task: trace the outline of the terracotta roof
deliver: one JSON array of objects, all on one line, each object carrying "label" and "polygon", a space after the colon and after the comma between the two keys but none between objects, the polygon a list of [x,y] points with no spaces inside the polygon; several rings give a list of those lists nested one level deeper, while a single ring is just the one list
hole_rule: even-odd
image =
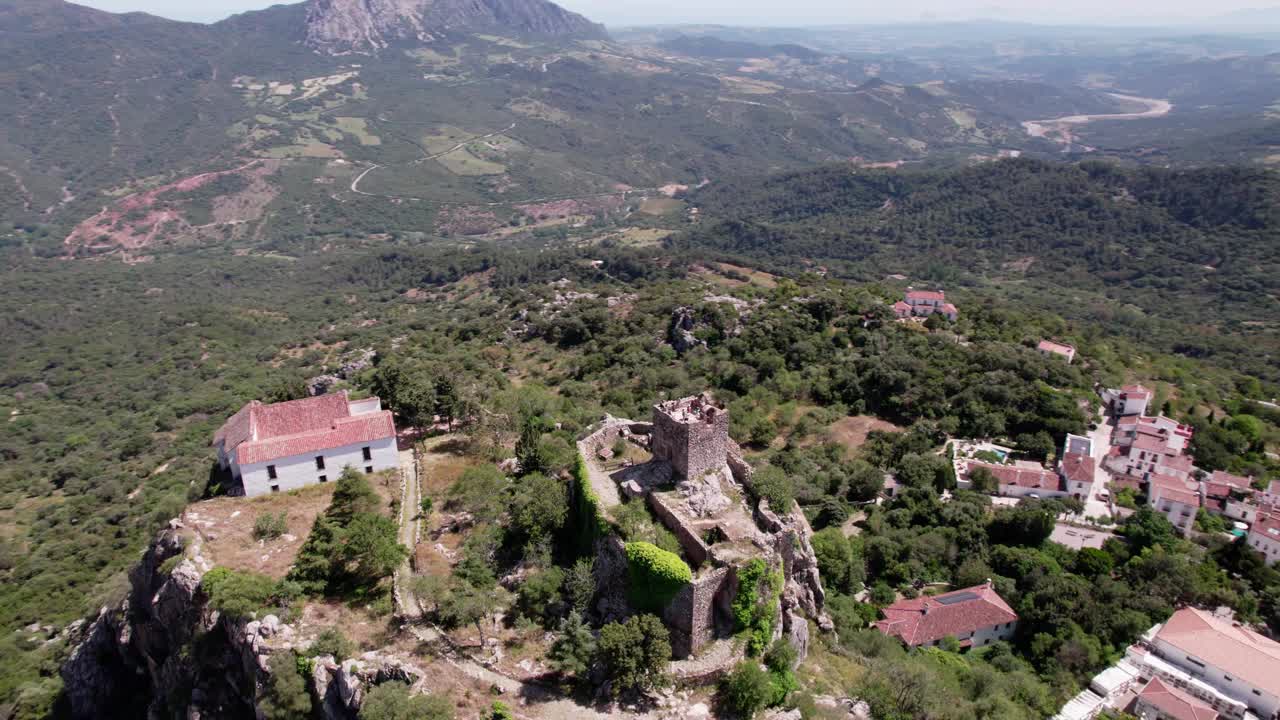
[{"label": "terracotta roof", "polygon": [[1138,450],[1163,454],[1171,453],[1167,440],[1149,435],[1144,434],[1140,434],[1133,440],[1132,447],[1139,449]]},{"label": "terracotta roof", "polygon": [[908,312],[912,309],[910,305],[903,301],[898,301],[892,306],[894,311],[900,313],[904,312]]},{"label": "terracotta roof", "polygon": [[1280,644],[1246,628],[1214,617],[1208,612],[1192,608],[1177,610],[1158,632],[1155,639],[1167,643],[1177,649],[1273,695],[1280,695]]},{"label": "terracotta roof", "polygon": [[941,310],[945,313],[950,314],[957,314],[958,310],[956,306],[950,303],[945,303],[941,306]]},{"label": "terracotta roof", "polygon": [[941,291],[929,291],[911,290],[906,293],[906,300],[935,301],[941,302],[945,301],[945,293]]},{"label": "terracotta roof", "polygon": [[1197,483],[1155,473],[1152,473],[1149,480],[1150,489],[1149,493],[1153,502],[1161,498],[1195,507],[1200,507],[1200,500],[1199,487]]},{"label": "terracotta roof", "polygon": [[244,465],[326,450],[396,436],[392,414],[388,411],[352,415],[346,392],[268,405],[255,401],[244,406],[214,436],[214,443],[223,442],[226,453],[233,454],[238,464]]},{"label": "terracotta roof", "polygon": [[1280,513],[1266,513],[1260,512],[1256,520],[1250,529],[1250,534],[1265,538],[1274,542],[1280,542]]},{"label": "terracotta roof", "polygon": [[1041,340],[1038,345],[1038,350],[1064,355],[1073,355],[1076,349],[1071,345],[1059,343],[1048,340]]},{"label": "terracotta roof", "polygon": [[1121,394],[1128,396],[1141,397],[1145,397],[1150,398],[1152,395],[1151,391],[1141,385],[1129,385],[1121,388]]},{"label": "terracotta roof", "polygon": [[1157,677],[1153,677],[1140,694],[1139,699],[1148,703],[1156,708],[1164,715],[1177,720],[1215,720],[1220,716],[1213,708],[1182,691],[1166,685]]},{"label": "terracotta roof", "polygon": [[1096,462],[1091,456],[1075,453],[1066,453],[1062,461],[1062,473],[1068,481],[1090,484],[1094,481]]},{"label": "terracotta roof", "polygon": [[1000,485],[1005,486],[1009,485],[1032,489],[1055,490],[1062,490],[1062,481],[1058,474],[1050,470],[1021,468],[1014,466],[975,462],[970,462],[968,468],[970,474],[976,467],[983,467],[990,471]]},{"label": "terracotta roof", "polygon": [[1223,484],[1239,490],[1252,490],[1252,481],[1248,478],[1238,476],[1222,471],[1214,471],[1210,477],[1209,482],[1215,484]]},{"label": "terracotta roof", "polygon": [[901,601],[883,609],[884,619],[875,623],[875,627],[883,633],[900,639],[909,646],[923,645],[951,636],[960,635],[1017,621],[1017,615],[989,584],[985,584],[932,597],[923,597]]},{"label": "terracotta roof", "polygon": [[1161,461],[1160,465],[1164,468],[1189,472],[1194,469],[1194,461],[1190,456],[1180,455],[1167,456]]}]

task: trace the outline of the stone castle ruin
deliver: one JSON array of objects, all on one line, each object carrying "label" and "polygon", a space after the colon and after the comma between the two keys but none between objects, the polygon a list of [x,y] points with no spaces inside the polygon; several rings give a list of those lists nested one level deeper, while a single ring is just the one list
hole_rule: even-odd
[{"label": "stone castle ruin", "polygon": [[[604,515],[624,500],[645,502],[655,518],[676,536],[694,578],[668,604],[661,615],[671,634],[673,651],[678,658],[693,658],[725,644],[734,632],[731,604],[738,593],[738,572],[745,565],[758,557],[774,570],[782,570],[784,585],[776,611],[775,636],[785,634],[803,657],[808,648],[808,617],[825,630],[833,628],[823,610],[825,598],[809,538],[813,532],[798,508],[779,516],[762,503],[756,508],[750,500],[751,468],[728,433],[730,415],[707,394],[655,404],[651,424],[608,417],[578,444]],[[623,540],[615,534],[597,543],[597,578],[602,596],[599,609],[608,618],[631,613],[625,599],[627,571]],[[619,438],[652,453],[650,461],[609,471],[612,449]]]}]

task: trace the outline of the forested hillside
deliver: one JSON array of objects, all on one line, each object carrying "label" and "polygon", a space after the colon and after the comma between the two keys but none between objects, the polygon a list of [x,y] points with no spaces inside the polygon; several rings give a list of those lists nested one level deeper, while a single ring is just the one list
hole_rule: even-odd
[{"label": "forested hillside", "polygon": [[702,226],[670,242],[673,247],[709,248],[793,267],[821,265],[840,276],[871,280],[898,273],[952,289],[993,287],[1013,298],[1072,317],[1098,320],[1184,354],[1209,358],[1277,378],[1280,248],[1274,240],[1280,227],[1280,175],[1262,170],[1223,167],[1193,170],[1129,169],[1098,163],[1071,165],[1017,159],[960,170],[890,172],[857,170],[839,166],[741,182],[723,182],[700,191],[692,198],[706,214]]}]

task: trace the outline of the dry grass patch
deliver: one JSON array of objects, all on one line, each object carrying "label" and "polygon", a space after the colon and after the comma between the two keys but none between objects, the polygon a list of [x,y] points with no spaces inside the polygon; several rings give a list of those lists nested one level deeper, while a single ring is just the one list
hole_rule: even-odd
[{"label": "dry grass patch", "polygon": [[847,416],[827,428],[828,439],[832,442],[842,445],[852,454],[863,446],[871,431],[900,432],[904,429],[874,416]]}]

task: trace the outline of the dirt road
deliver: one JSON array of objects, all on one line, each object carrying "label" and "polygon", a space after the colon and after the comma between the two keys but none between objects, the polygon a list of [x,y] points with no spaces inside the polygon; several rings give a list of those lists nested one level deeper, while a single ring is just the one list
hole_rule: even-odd
[{"label": "dirt road", "polygon": [[1146,98],[1116,93],[1108,93],[1111,97],[1121,100],[1146,104],[1147,108],[1140,112],[1112,114],[1076,115],[1046,120],[1027,121],[1022,124],[1027,133],[1033,137],[1045,137],[1055,131],[1061,132],[1066,128],[1062,126],[1080,125],[1102,121],[1117,121],[1147,119],[1161,117],[1170,113],[1174,106],[1169,100]]}]

